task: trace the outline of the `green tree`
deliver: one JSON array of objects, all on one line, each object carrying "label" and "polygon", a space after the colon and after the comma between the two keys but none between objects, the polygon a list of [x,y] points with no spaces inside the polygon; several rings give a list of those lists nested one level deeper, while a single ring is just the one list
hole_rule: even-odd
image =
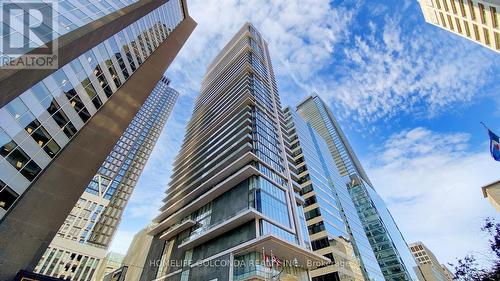
[{"label": "green tree", "polygon": [[475,257],[473,255],[469,255],[457,261],[459,263],[456,265],[449,264],[455,268],[455,277],[457,280],[472,281],[500,281],[500,223],[497,223],[494,219],[486,218],[484,226],[480,229],[490,236],[489,242],[490,250],[493,254],[494,257],[490,268],[480,268]]}]

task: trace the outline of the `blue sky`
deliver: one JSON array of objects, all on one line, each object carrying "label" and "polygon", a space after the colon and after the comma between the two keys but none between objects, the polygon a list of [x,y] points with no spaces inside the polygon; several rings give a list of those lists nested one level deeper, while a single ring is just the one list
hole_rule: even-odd
[{"label": "blue sky", "polygon": [[173,80],[172,85],[181,95],[137,185],[110,250],[125,253],[134,234],[149,223],[157,213],[169,181],[171,164],[179,149],[206,66],[245,21],[251,21],[268,41],[282,101],[286,105],[294,105],[309,94],[317,93],[331,106],[378,191],[386,201],[408,243],[423,240],[444,264],[470,253],[486,252],[486,242],[479,230],[483,218],[487,216],[500,217],[481,195],[480,187],[499,178],[500,164],[489,157],[487,134],[478,122],[483,121],[500,134],[500,55],[480,46],[424,22],[417,0],[368,1],[358,0],[336,1],[310,0],[248,0],[244,1],[216,0],[190,0],[188,4],[192,16],[199,24],[166,74]]}]

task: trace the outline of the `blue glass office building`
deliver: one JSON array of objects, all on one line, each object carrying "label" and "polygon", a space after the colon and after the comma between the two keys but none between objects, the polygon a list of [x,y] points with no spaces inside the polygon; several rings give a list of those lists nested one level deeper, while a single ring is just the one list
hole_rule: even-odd
[{"label": "blue glass office building", "polygon": [[318,96],[312,96],[307,98],[297,106],[297,113],[316,130],[327,143],[328,149],[333,158],[354,203],[365,232],[385,279],[391,281],[418,280],[414,270],[416,263],[411,254],[405,241],[394,220],[383,201],[374,189],[342,130],[328,107]]},{"label": "blue glass office building", "polygon": [[385,280],[363,228],[354,204],[350,196],[345,183],[340,175],[326,143],[320,135],[293,110],[288,107],[285,111],[285,118],[291,141],[293,155],[299,178],[299,182],[302,186],[301,194],[305,201],[304,210],[313,251],[331,259],[334,264],[311,271],[312,281],[335,280]]}]

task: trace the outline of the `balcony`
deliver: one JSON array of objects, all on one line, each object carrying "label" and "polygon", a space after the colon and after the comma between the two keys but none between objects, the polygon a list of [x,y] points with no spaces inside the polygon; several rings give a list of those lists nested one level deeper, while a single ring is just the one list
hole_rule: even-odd
[{"label": "balcony", "polygon": [[[169,216],[168,215],[160,214],[157,218],[159,219],[165,217],[158,225],[158,229],[161,224],[161,228],[165,229],[187,215],[201,207],[207,203],[213,200],[239,183],[244,180],[254,175],[258,175],[259,171],[254,167],[250,165],[247,165],[221,182],[211,189],[195,199],[195,200]],[[246,154],[249,155],[254,155],[252,154]]]},{"label": "balcony", "polygon": [[302,186],[296,182],[297,181],[292,180],[292,185],[294,189],[294,191],[300,192],[302,190]]},{"label": "balcony", "polygon": [[272,234],[266,234],[241,245],[241,247],[235,251],[235,255],[244,254],[250,252],[262,253],[263,248],[266,254],[272,253],[282,261],[292,262],[299,267],[306,268],[310,270],[315,269],[328,263],[331,262],[330,259],[315,253],[310,250],[293,243],[287,241]]},{"label": "balcony", "polygon": [[220,235],[228,231],[246,223],[249,221],[262,218],[262,214],[253,208],[248,208],[238,212],[233,216],[222,221],[212,226],[193,236],[191,236],[181,244],[180,243],[179,248],[188,249],[195,247]]},{"label": "balcony", "polygon": [[[228,180],[227,176],[230,178],[234,177],[233,173],[241,172],[237,170],[240,169],[252,161],[257,161],[258,159],[255,155],[249,151],[241,150],[244,154],[239,158],[234,160],[231,165],[228,166],[198,186],[193,190],[182,198],[170,204],[166,204],[161,209],[161,214],[157,216],[153,221],[158,222],[166,218],[182,209],[182,205],[193,201],[205,196],[207,194],[212,192],[215,187],[211,188],[213,185],[217,184],[216,187],[218,187]],[[251,150],[251,145],[248,145],[248,150]],[[188,207],[191,204],[187,204]],[[240,182],[236,182],[236,184]],[[221,182],[218,184],[216,183]]]},{"label": "balcony", "polygon": [[[164,234],[163,234],[158,238],[164,240],[168,240],[176,235],[189,228],[197,224],[196,223],[193,219],[188,219],[165,230]],[[161,232],[164,227],[163,225],[159,224],[159,225],[149,232],[149,234],[154,235],[155,235]]]}]

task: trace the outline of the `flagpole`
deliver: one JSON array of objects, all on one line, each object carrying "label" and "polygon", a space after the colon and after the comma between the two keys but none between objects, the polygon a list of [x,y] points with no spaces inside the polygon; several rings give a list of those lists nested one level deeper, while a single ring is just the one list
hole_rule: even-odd
[{"label": "flagpole", "polygon": [[[264,247],[262,247],[262,260],[261,265],[265,268],[267,268],[266,262],[265,253]],[[268,280],[267,279],[266,273],[264,270],[264,281]]]},{"label": "flagpole", "polygon": [[271,281],[274,279],[274,267],[273,252],[271,248],[271,250]]},{"label": "flagpole", "polygon": [[478,122],[482,125],[483,125],[483,126],[486,130],[490,131],[490,129],[481,121],[482,122]]}]

